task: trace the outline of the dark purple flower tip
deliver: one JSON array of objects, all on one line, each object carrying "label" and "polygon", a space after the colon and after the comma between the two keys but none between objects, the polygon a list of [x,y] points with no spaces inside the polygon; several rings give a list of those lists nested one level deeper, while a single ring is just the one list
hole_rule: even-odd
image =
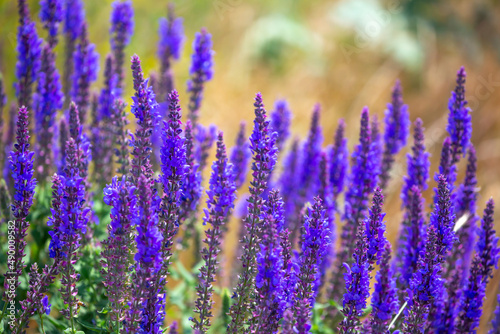
[{"label": "dark purple flower tip", "polygon": [[365,221],[365,227],[367,242],[367,255],[369,263],[373,266],[375,262],[379,263],[380,260],[387,241],[384,235],[385,231],[385,225],[383,221],[386,213],[382,213],[382,209],[384,197],[381,188],[377,187],[375,190],[373,197],[373,204],[369,211],[369,215]]},{"label": "dark purple flower tip", "polygon": [[459,187],[456,194],[455,199],[455,210],[457,215],[465,213],[469,213],[474,216],[476,212],[477,191],[477,180],[476,176],[477,166],[477,162],[476,151],[473,145],[471,144],[468,149],[468,159],[465,177],[463,183]]},{"label": "dark purple flower tip", "polygon": [[213,75],[213,56],[214,52],[212,49],[212,37],[210,33],[204,28],[200,32],[196,33],[195,38],[193,42],[193,50],[192,61],[190,69],[190,74],[198,76],[198,80],[203,82],[211,80]]},{"label": "dark purple flower tip", "polygon": [[441,153],[439,170],[439,174],[435,174],[435,180],[438,181],[438,177],[441,175],[445,177],[449,184],[451,190],[456,179],[456,166],[453,162],[452,142],[450,137],[446,137],[443,142],[443,145]]},{"label": "dark purple flower tip", "polygon": [[159,25],[159,33],[160,39],[158,45],[158,57],[162,59],[170,57],[177,60],[180,56],[183,44],[185,39],[183,23],[183,18],[175,18],[173,12],[173,8],[169,6],[169,18],[160,18]]},{"label": "dark purple flower tip", "polygon": [[333,147],[330,150],[329,156],[330,160],[330,168],[329,172],[330,182],[333,189],[333,193],[335,198],[343,191],[345,181],[346,181],[349,165],[349,153],[347,145],[347,139],[345,136],[345,123],[342,118],[339,122],[335,135]]},{"label": "dark purple flower tip", "polygon": [[453,231],[455,220],[453,205],[451,201],[451,196],[448,182],[444,175],[438,175],[438,186],[436,192],[434,211],[431,213],[430,220],[430,225],[434,226],[437,234],[437,252],[443,259],[447,251],[451,249],[456,239],[454,231]]},{"label": "dark purple flower tip", "polygon": [[408,110],[408,106],[403,104],[401,84],[399,80],[397,80],[393,89],[392,96],[392,102],[387,105],[387,109],[385,112],[385,127],[384,140],[387,150],[393,155],[399,152],[400,149],[406,145],[406,142],[409,131],[410,123]]},{"label": "dark purple flower tip", "polygon": [[451,159],[453,165],[458,161],[460,154],[464,155],[470,142],[472,130],[471,109],[467,106],[467,102],[465,99],[465,89],[466,73],[464,67],[461,67],[457,73],[456,85],[455,89],[452,93],[448,105],[449,113],[447,130],[450,135],[451,139],[452,156]]},{"label": "dark purple flower tip", "polygon": [[280,153],[284,145],[290,134],[290,127],[292,116],[292,114],[289,108],[288,103],[285,99],[275,101],[274,109],[270,115],[271,122],[270,124],[273,131],[277,132],[277,137],[276,144],[278,147]]},{"label": "dark purple flower tip", "polygon": [[47,29],[49,34],[49,44],[53,47],[57,40],[57,36],[60,22],[62,22],[64,18],[63,7],[63,0],[41,0],[40,3],[41,10],[39,15],[45,29]]},{"label": "dark purple flower tip", "polygon": [[484,211],[483,218],[481,222],[481,226],[478,230],[478,240],[476,245],[476,249],[481,259],[483,274],[482,273],[483,278],[487,278],[491,276],[493,267],[498,268],[498,262],[500,258],[500,250],[498,244],[499,238],[495,235],[494,224],[494,202],[492,198],[490,198],[487,203]]},{"label": "dark purple flower tip", "polygon": [[244,184],[249,165],[249,161],[251,157],[251,152],[249,148],[249,143],[248,139],[245,134],[245,128],[246,124],[244,121],[240,124],[240,128],[237,135],[235,146],[231,149],[230,160],[233,166],[233,174],[237,189],[238,189]]}]

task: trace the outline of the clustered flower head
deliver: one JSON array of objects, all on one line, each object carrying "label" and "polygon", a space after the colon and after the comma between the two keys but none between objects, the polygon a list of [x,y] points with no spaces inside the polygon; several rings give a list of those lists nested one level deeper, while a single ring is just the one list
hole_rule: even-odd
[{"label": "clustered flower head", "polygon": [[[500,305],[494,313],[486,314],[486,292],[500,260],[499,239],[494,229],[494,199],[487,200],[482,219],[476,212],[479,195],[478,158],[471,137],[471,110],[466,104],[464,67],[458,71],[456,85],[449,102],[448,125],[431,188],[428,184],[431,169],[422,119],[413,120],[413,143],[406,149],[410,125],[409,107],[403,103],[401,82],[396,81],[383,123],[365,107],[361,110],[359,140],[349,153],[347,125],[340,119],[336,128],[322,123],[319,103],[313,109],[308,133],[304,138],[292,133],[292,103],[279,98],[268,115],[261,92],[255,95],[253,126],[249,135],[244,121],[237,126],[228,152],[223,132],[217,126],[200,123],[205,89],[214,74],[212,35],[205,28],[194,35],[186,101],[175,87],[174,67],[183,54],[184,34],[183,19],[175,16],[173,4],[159,21],[156,68],[146,77],[138,55],[132,55],[129,80],[123,64],[134,32],[134,12],[131,0],[117,0],[112,3],[109,32],[110,51],[100,69],[98,52],[89,37],[83,0],[40,0],[40,18],[44,38],[39,38],[25,0],[18,0],[19,21],[15,81],[16,97],[6,96],[4,79],[0,76],[0,165],[4,168],[0,186],[0,218],[9,233],[0,233],[0,242],[7,248],[1,323],[8,325],[11,333],[22,334],[39,322],[40,332],[57,331],[74,334],[86,331],[122,333],[227,333],[231,334],[386,333],[499,333]],[[391,178],[396,155],[406,150],[406,173],[402,180],[401,196],[394,196]],[[401,217],[398,237],[392,246],[384,232],[398,223],[394,217]],[[402,212],[385,216],[383,201],[397,201]],[[133,84],[130,107],[124,103],[127,84]],[[17,101],[3,120],[7,98]],[[64,39],[60,70],[58,38]],[[13,320],[8,322],[10,306],[18,312]],[[133,129],[128,131],[128,119],[136,117]],[[479,325],[491,318],[487,330]],[[238,235],[237,245],[226,240]],[[101,74],[103,79],[99,88],[95,81]],[[433,195],[431,206],[423,199]],[[335,133],[331,138],[323,138],[323,133]]]}]

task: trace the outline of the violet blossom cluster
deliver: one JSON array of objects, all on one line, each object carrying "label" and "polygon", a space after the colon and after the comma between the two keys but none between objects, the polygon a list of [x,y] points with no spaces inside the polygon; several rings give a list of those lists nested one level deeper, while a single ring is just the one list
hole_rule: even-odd
[{"label": "violet blossom cluster", "polygon": [[[485,298],[500,258],[500,249],[494,226],[494,201],[487,201],[482,220],[476,212],[480,190],[477,177],[479,156],[471,140],[471,111],[465,98],[465,68],[458,70],[456,85],[448,104],[448,122],[432,190],[428,190],[430,162],[422,119],[414,120],[412,147],[405,149],[410,125],[408,106],[403,103],[401,82],[397,81],[385,113],[384,128],[366,106],[361,113],[359,142],[349,153],[347,124],[341,118],[336,129],[321,122],[319,103],[314,106],[308,134],[304,139],[292,133],[292,100],[278,99],[268,116],[261,93],[255,94],[253,128],[249,138],[243,121],[234,131],[235,141],[228,153],[220,128],[200,123],[206,83],[214,76],[213,37],[205,28],[195,34],[185,102],[175,87],[173,62],[181,59],[185,36],[182,18],[174,16],[173,4],[159,23],[158,71],[146,79],[138,55],[131,56],[131,76],[128,80],[123,66],[134,31],[134,11],[130,0],[113,1],[109,26],[111,52],[100,67],[97,49],[89,38],[83,0],[41,0],[39,17],[45,38],[39,38],[25,0],[20,0],[15,83],[17,103],[6,113],[2,113],[7,102],[6,83],[0,76],[0,165],[4,168],[0,182],[0,220],[14,233],[0,234],[8,248],[0,324],[5,323],[8,305],[18,306],[16,320],[8,323],[11,333],[22,334],[37,322],[73,334],[88,330],[118,333],[253,333],[257,334],[360,333],[479,333],[481,320],[491,317],[490,334],[499,333],[500,305],[493,315],[485,314]],[[383,212],[384,199],[401,205],[399,234],[393,246],[384,233],[399,222]],[[406,175],[395,182],[396,156],[406,149]],[[64,40],[62,72],[56,59],[59,38]],[[127,84],[134,84],[130,107],[124,102]],[[137,119],[132,131],[128,129],[128,117]],[[210,178],[204,182],[205,167],[211,166]],[[399,197],[391,191],[402,180]],[[31,111],[34,116],[34,132],[29,129]],[[433,195],[430,211],[424,199]],[[95,83],[101,69],[103,79],[99,86]],[[248,194],[240,191],[249,180]],[[239,243],[228,242],[238,233]],[[325,139],[322,132],[335,134]],[[232,214],[238,200],[238,214]],[[182,116],[183,102],[188,113]],[[216,143],[215,160],[211,148]],[[35,139],[31,150],[30,135]],[[341,231],[337,241],[337,224]]]}]

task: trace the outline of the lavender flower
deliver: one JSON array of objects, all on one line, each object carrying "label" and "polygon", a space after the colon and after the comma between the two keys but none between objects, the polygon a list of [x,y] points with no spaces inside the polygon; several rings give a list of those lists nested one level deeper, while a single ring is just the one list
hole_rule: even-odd
[{"label": "lavender flower", "polygon": [[80,159],[74,138],[70,138],[67,143],[66,152],[66,166],[63,175],[55,175],[53,178],[53,197],[56,202],[53,202],[52,216],[49,220],[48,226],[55,226],[51,234],[52,239],[50,244],[51,256],[56,258],[62,255],[61,270],[62,275],[61,280],[62,286],[60,290],[66,307],[60,312],[70,321],[74,330],[74,324],[73,320],[77,315],[79,306],[78,305],[77,290],[76,285],[79,276],[75,270],[75,264],[77,260],[77,252],[80,245],[80,240],[87,230],[88,216],[89,210],[85,205],[85,186],[82,178],[80,175]]},{"label": "lavender flower", "polygon": [[476,245],[477,251],[481,260],[481,263],[483,271],[482,275],[484,280],[488,280],[492,275],[492,266],[497,269],[497,265],[500,258],[500,250],[498,243],[499,238],[495,236],[494,223],[494,204],[493,199],[490,198],[487,203],[486,207],[484,211],[483,218],[481,222],[481,226],[478,232],[478,241]]},{"label": "lavender flower", "polygon": [[382,189],[386,189],[389,179],[389,173],[394,162],[394,156],[406,145],[406,141],[408,136],[410,123],[409,119],[408,106],[403,104],[401,84],[399,80],[397,80],[392,92],[392,102],[388,104],[385,113],[385,123],[384,144],[385,144],[382,163],[380,179],[380,185]]},{"label": "lavender flower", "polygon": [[198,123],[195,133],[195,158],[199,165],[200,171],[203,171],[207,163],[210,148],[211,148],[216,138],[217,129],[215,125],[211,125],[207,128]]},{"label": "lavender flower", "polygon": [[209,190],[207,192],[208,197],[207,202],[207,207],[203,221],[204,225],[208,223],[210,227],[205,233],[206,238],[203,241],[206,245],[201,252],[204,263],[200,270],[197,292],[198,297],[195,303],[195,307],[194,312],[199,314],[199,319],[192,318],[193,325],[193,329],[201,333],[206,333],[210,327],[211,323],[213,301],[212,298],[213,288],[212,284],[215,280],[218,270],[218,265],[217,256],[220,251],[220,245],[223,238],[224,226],[228,219],[229,212],[234,206],[235,194],[236,188],[234,182],[231,168],[233,166],[228,162],[222,131],[218,134],[216,160],[213,164]]},{"label": "lavender flower", "polygon": [[132,58],[132,63],[131,67],[134,79],[134,83],[135,95],[132,97],[133,103],[131,107],[131,111],[137,119],[138,126],[131,142],[133,149],[131,153],[133,157],[131,161],[131,175],[134,184],[137,184],[140,174],[145,174],[148,179],[152,180],[153,172],[151,165],[150,158],[152,144],[151,143],[151,135],[153,130],[159,121],[158,106],[155,99],[155,95],[152,89],[148,85],[148,80],[143,78],[142,70],[139,57],[135,54]]},{"label": "lavender flower", "polygon": [[58,41],[58,35],[59,25],[63,20],[63,0],[41,0],[40,3],[41,10],[40,13],[40,19],[43,23],[44,27],[48,32],[48,42],[49,46],[53,49],[56,45]]},{"label": "lavender flower", "polygon": [[360,326],[360,318],[366,305],[367,298],[369,297],[370,268],[367,255],[368,246],[365,232],[363,228],[363,224],[359,222],[356,240],[356,245],[353,254],[352,254],[354,261],[350,266],[346,263],[343,264],[348,271],[344,274],[346,291],[343,298],[343,310],[344,318],[338,328],[341,333],[356,333]]},{"label": "lavender flower", "polygon": [[135,194],[136,188],[127,181],[125,175],[120,179],[114,177],[111,184],[105,187],[103,200],[108,205],[112,207],[110,215],[111,221],[108,227],[108,238],[103,243],[104,249],[102,253],[104,260],[101,261],[102,266],[101,273],[103,276],[103,283],[106,288],[106,292],[112,312],[110,312],[110,320],[116,324],[116,331],[120,333],[120,328],[125,316],[125,303],[128,296],[131,283],[128,274],[128,269],[130,266],[130,250],[132,226],[135,222],[138,213],[136,205],[137,199]]},{"label": "lavender flower", "polygon": [[25,265],[23,258],[25,256],[26,238],[29,225],[27,218],[30,209],[33,203],[33,198],[35,191],[36,181],[33,177],[34,172],[33,167],[33,160],[34,152],[30,151],[29,136],[29,112],[25,107],[19,109],[17,124],[15,150],[10,152],[9,162],[12,176],[14,183],[14,192],[11,208],[14,221],[13,238],[14,253],[9,255],[7,260],[8,264],[8,270],[5,276],[4,286],[5,288],[5,300],[8,305],[15,300],[16,290],[19,285],[19,278],[22,274]]},{"label": "lavender flower", "polygon": [[230,160],[233,166],[233,176],[235,183],[236,189],[238,189],[243,185],[245,181],[248,168],[248,163],[251,156],[248,140],[245,135],[245,122],[241,122],[235,145],[232,149],[230,156]]},{"label": "lavender flower", "polygon": [[260,250],[257,255],[257,264],[256,287],[257,291],[256,302],[256,307],[253,315],[256,321],[253,329],[255,333],[264,334],[277,332],[279,323],[283,316],[286,291],[285,268],[284,258],[288,250],[283,249],[282,240],[280,234],[283,230],[284,217],[283,204],[278,191],[272,190],[267,201],[262,230],[262,240],[260,244]]},{"label": "lavender flower", "polygon": [[190,94],[190,99],[188,107],[189,112],[188,117],[192,122],[194,127],[197,125],[201,103],[203,96],[204,86],[205,82],[210,81],[213,75],[213,55],[211,34],[208,33],[206,29],[202,29],[199,33],[196,33],[193,45],[192,64],[191,62],[190,72],[191,78],[188,82],[188,91]]},{"label": "lavender flower", "polygon": [[178,60],[181,53],[185,38],[182,18],[176,18],[174,15],[174,10],[173,5],[169,5],[168,18],[160,18],[159,25],[159,39],[157,55],[161,62],[160,77],[160,85],[159,89],[160,95],[160,101],[165,101],[169,93],[174,89],[173,76],[171,65],[172,60]]},{"label": "lavender flower", "polygon": [[74,54],[74,66],[72,78],[72,86],[71,99],[79,106],[81,121],[85,125],[86,115],[90,105],[90,86],[92,82],[96,81],[99,68],[99,56],[95,49],[95,45],[89,42],[87,34],[87,28],[86,24],[83,24],[81,30],[80,42],[76,47]]},{"label": "lavender flower", "polygon": [[129,43],[134,31],[134,12],[131,0],[126,0],[122,2],[118,0],[113,2],[112,7],[113,7],[110,20],[111,22],[110,33],[111,37],[110,40],[113,56],[115,63],[114,72],[116,75],[116,81],[117,95],[120,96],[123,88],[124,73],[123,69],[124,61],[124,49]]},{"label": "lavender flower", "polygon": [[369,218],[365,220],[365,227],[367,242],[367,258],[370,265],[371,266],[380,261],[386,243],[388,242],[384,235],[385,231],[385,225],[383,221],[386,213],[382,213],[383,198],[382,189],[378,187],[375,190],[373,197],[373,203],[371,208],[369,211]]},{"label": "lavender flower", "polygon": [[392,317],[398,310],[399,306],[395,276],[390,264],[391,260],[391,246],[389,242],[386,241],[380,262],[380,269],[376,275],[376,281],[371,300],[372,311],[369,320],[367,328],[369,333],[375,334],[384,333],[388,330],[388,324]]},{"label": "lavender flower", "polygon": [[279,152],[281,152],[290,134],[290,125],[292,117],[292,114],[289,108],[287,100],[278,100],[275,102],[274,109],[270,115],[271,122],[270,123],[271,128],[277,133],[277,137],[276,144]]},{"label": "lavender flower", "polygon": [[320,110],[320,106],[318,103],[314,108],[308,137],[303,148],[303,154],[302,169],[300,179],[300,185],[302,189],[302,195],[304,200],[308,200],[316,191],[315,185],[313,181],[317,178],[319,171],[319,163],[322,141],[323,141],[322,130],[321,126],[319,124]]},{"label": "lavender flower", "polygon": [[289,152],[285,157],[283,167],[283,171],[280,176],[279,183],[281,192],[285,205],[285,213],[287,228],[291,229],[295,225],[291,224],[295,217],[296,196],[297,198],[296,186],[298,182],[298,172],[300,164],[299,147],[299,143],[296,138],[293,142]]},{"label": "lavender flower", "polygon": [[[342,244],[336,262],[336,269],[330,283],[331,288],[329,294],[329,300],[338,300],[340,296],[339,293],[342,290],[337,287],[345,285],[341,270],[343,263],[347,263],[351,262],[349,258],[352,253],[355,246],[351,240],[355,240],[357,227],[365,216],[368,205],[368,198],[376,184],[379,167],[376,163],[376,143],[371,143],[371,133],[368,108],[364,107],[361,116],[360,141],[352,155],[352,162],[351,171],[348,182],[348,186],[345,196],[344,224],[341,235]],[[334,308],[329,308],[329,312],[335,312]]]},{"label": "lavender flower", "polygon": [[136,263],[135,267],[135,271],[132,275],[132,295],[129,303],[130,307],[126,316],[125,325],[127,332],[137,332],[140,327],[140,332],[149,333],[160,333],[160,322],[163,322],[163,313],[162,299],[155,283],[162,264],[162,245],[163,237],[158,227],[159,222],[157,213],[159,208],[159,198],[153,194],[151,187],[151,182],[145,174],[141,174],[138,179],[137,196],[137,203],[139,220],[136,224],[137,230],[136,241],[137,247],[137,251],[134,257]]},{"label": "lavender flower", "polygon": [[41,47],[42,39],[38,37],[35,24],[31,19],[26,0],[18,0],[19,20],[19,25],[17,37],[17,50],[16,77],[17,81],[14,86],[16,90],[16,96],[18,100],[18,107],[25,107],[32,111],[32,84],[37,81],[41,66]]},{"label": "lavender flower", "polygon": [[467,105],[467,101],[465,99],[465,87],[466,73],[464,67],[461,67],[457,73],[456,85],[455,89],[451,94],[448,105],[449,112],[447,130],[450,135],[451,141],[451,164],[454,165],[459,159],[460,155],[464,155],[469,145],[472,131],[471,116],[470,114],[471,110]]},{"label": "lavender flower", "polygon": [[295,313],[296,320],[295,333],[309,333],[311,312],[315,302],[314,287],[319,271],[319,266],[328,251],[330,243],[330,231],[327,220],[325,217],[325,210],[321,198],[315,197],[313,207],[308,209],[303,229],[301,248],[302,252],[299,259],[300,270],[297,279],[297,285],[295,293],[295,300],[293,308]]},{"label": "lavender flower", "polygon": [[66,105],[70,103],[70,92],[72,87],[71,78],[73,77],[74,61],[74,55],[77,39],[81,36],[85,18],[85,14],[82,0],[66,0],[64,3],[64,25],[63,29],[65,37],[65,59],[63,81],[63,86]]},{"label": "lavender flower", "polygon": [[58,173],[61,174],[64,169],[64,168],[66,161],[66,154],[65,149],[68,138],[69,133],[67,128],[68,128],[66,120],[63,116],[59,121],[58,132],[58,157],[57,161]]},{"label": "lavender flower", "polygon": [[413,185],[407,197],[407,209],[400,234],[398,244],[398,248],[395,265],[399,276],[398,285],[401,292],[403,292],[409,287],[412,276],[417,269],[419,256],[424,247],[426,236],[424,213],[424,200],[417,185]]},{"label": "lavender flower", "polygon": [[457,174],[456,165],[452,163],[452,143],[450,137],[446,137],[444,141],[443,140],[443,145],[441,153],[439,169],[439,173],[435,173],[435,180],[438,181],[439,175],[443,175],[447,180],[449,184],[450,189],[453,190],[453,189]]},{"label": "lavender flower", "polygon": [[129,160],[129,152],[130,140],[129,138],[131,135],[130,131],[125,128],[128,123],[127,116],[126,118],[127,113],[125,110],[126,104],[120,99],[115,100],[113,108],[113,114],[112,118],[115,138],[116,138],[116,145],[119,147],[115,149],[116,162],[118,165],[116,172],[122,175],[128,174],[130,161]]},{"label": "lavender flower", "polygon": [[55,55],[49,46],[45,45],[42,52],[42,66],[38,81],[37,91],[34,97],[35,115],[35,132],[37,136],[36,146],[38,171],[41,180],[45,180],[51,171],[52,157],[52,148],[53,129],[55,122],[55,117],[58,110],[62,108],[63,102],[63,97],[59,74],[56,67],[55,60]]},{"label": "lavender flower", "polygon": [[163,262],[159,276],[166,277],[170,258],[172,256],[173,240],[179,229],[179,221],[178,217],[181,194],[181,185],[184,181],[188,171],[186,163],[186,151],[184,138],[181,137],[182,132],[181,111],[178,93],[174,89],[169,96],[169,113],[168,122],[164,121],[163,138],[163,144],[161,148],[161,173],[159,181],[163,188],[163,195],[160,215],[162,219],[160,229],[163,235],[163,241],[162,254]]},{"label": "lavender flower", "polygon": [[345,181],[347,179],[347,175],[349,164],[349,154],[347,146],[347,138],[345,138],[345,123],[342,118],[339,122],[335,135],[333,147],[329,150],[330,164],[329,176],[334,198],[336,199],[343,190]]},{"label": "lavender flower", "polygon": [[438,186],[435,204],[435,208],[431,215],[427,235],[427,239],[424,250],[421,251],[417,266],[417,270],[410,281],[409,295],[407,300],[409,307],[405,317],[404,328],[405,333],[419,333],[423,332],[423,327],[427,319],[430,307],[439,295],[443,285],[441,277],[441,267],[446,258],[446,254],[451,248],[456,239],[453,230],[454,215],[450,195],[450,191],[445,177],[441,174],[438,178]]},{"label": "lavender flower", "polygon": [[112,56],[109,53],[105,60],[104,81],[104,85],[99,96],[99,101],[98,119],[101,120],[107,118],[111,118],[113,110],[114,101],[117,96],[116,92],[117,88],[117,77],[114,71],[114,65]]},{"label": "lavender flower", "polygon": [[245,322],[248,307],[252,302],[252,297],[251,295],[255,285],[256,263],[255,259],[257,250],[257,246],[259,243],[260,227],[262,223],[261,214],[263,202],[262,196],[267,186],[268,176],[274,168],[276,161],[277,150],[275,146],[275,138],[274,134],[270,133],[269,124],[263,103],[261,94],[257,93],[255,100],[255,112],[254,129],[250,139],[250,145],[253,155],[253,161],[252,165],[253,175],[253,179],[250,189],[251,196],[248,201],[248,214],[245,220],[247,232],[242,241],[243,245],[243,254],[240,259],[243,266],[243,271],[239,277],[239,280],[234,292],[234,303],[231,308],[229,314],[231,318],[231,322],[228,327],[228,333],[239,333]]},{"label": "lavender flower", "polygon": [[423,191],[427,189],[427,181],[429,177],[429,166],[430,168],[429,154],[426,150],[424,140],[424,131],[422,119],[418,118],[417,119],[414,124],[414,142],[412,148],[412,154],[407,154],[408,175],[404,177],[404,183],[401,195],[403,206],[408,206],[410,193],[412,190],[413,186],[417,186],[420,191]]}]

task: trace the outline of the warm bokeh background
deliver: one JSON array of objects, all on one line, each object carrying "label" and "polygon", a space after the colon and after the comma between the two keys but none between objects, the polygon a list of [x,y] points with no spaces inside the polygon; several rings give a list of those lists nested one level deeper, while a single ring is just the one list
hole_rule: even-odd
[{"label": "warm bokeh background", "polygon": [[[345,117],[350,149],[356,144],[360,109],[366,104],[381,120],[394,81],[398,78],[402,80],[405,102],[409,105],[412,121],[419,117],[424,120],[428,148],[432,155],[432,175],[436,170],[442,141],[445,135],[447,105],[457,69],[463,64],[467,71],[467,97],[473,110],[474,128],[472,138],[478,154],[479,206],[481,213],[487,199],[492,195],[500,204],[500,116],[498,112],[500,89],[500,5],[498,0],[387,0],[300,1],[296,0],[174,0],[178,15],[183,17],[187,36],[182,59],[174,65],[177,86],[184,101],[193,34],[203,26],[213,34],[215,57],[215,78],[207,86],[200,120],[206,124],[214,123],[225,132],[227,142],[232,143],[240,120],[251,122],[253,115],[252,100],[255,93],[261,91],[269,110],[276,98],[287,98],[295,115],[292,126],[294,134],[303,136],[307,133],[312,106],[318,101],[322,106],[322,120],[326,145],[330,144],[338,120]],[[127,53],[141,56],[146,73],[160,66],[156,54],[158,19],[166,14],[167,2],[159,0],[134,0],[136,29]],[[0,0],[0,70],[6,79],[9,97],[13,97],[12,83],[14,76],[17,17],[16,0]],[[101,65],[109,48],[109,20],[111,0],[85,0],[91,42],[95,42],[101,55]],[[403,153],[398,156],[395,175],[386,204],[388,230],[392,241],[401,219],[399,193],[406,164]],[[485,314],[491,314],[500,280],[498,270],[487,292]],[[32,13],[38,15],[39,7],[36,1],[29,1]],[[132,95],[130,77],[127,71],[127,96]],[[430,198],[435,183],[431,180],[431,186],[426,194]],[[500,213],[498,209],[496,225],[500,231]],[[465,169],[461,162],[460,173]]]}]

